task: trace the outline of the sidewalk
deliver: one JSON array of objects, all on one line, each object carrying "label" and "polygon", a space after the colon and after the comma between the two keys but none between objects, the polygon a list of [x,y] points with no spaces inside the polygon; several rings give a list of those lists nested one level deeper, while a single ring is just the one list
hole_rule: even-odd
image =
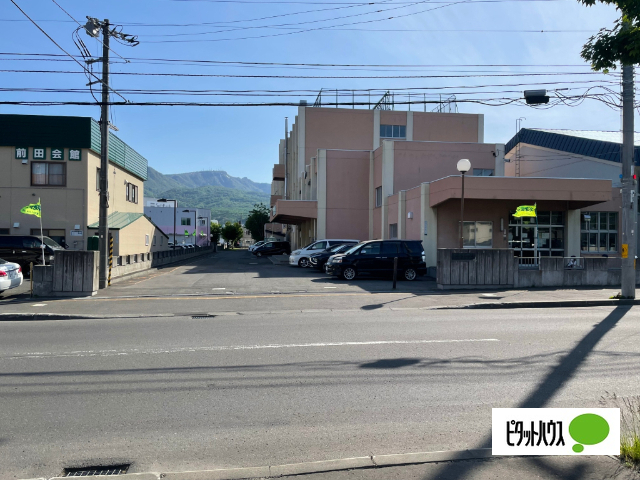
[{"label": "sidewalk", "polygon": [[620,463],[619,459],[603,456],[583,456],[567,457],[559,456],[549,457],[494,457],[484,460],[476,460],[442,463],[432,463],[417,465],[394,466],[390,467],[313,474],[296,476],[296,480],[458,480],[462,478],[476,480],[509,480],[518,479],[525,480],[534,479],[557,480],[639,480],[640,475]]}]

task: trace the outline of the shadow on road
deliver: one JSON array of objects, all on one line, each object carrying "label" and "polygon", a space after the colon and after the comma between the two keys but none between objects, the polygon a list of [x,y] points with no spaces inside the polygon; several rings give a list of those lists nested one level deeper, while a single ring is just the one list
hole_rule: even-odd
[{"label": "shadow on road", "polygon": [[399,358],[395,359],[381,359],[374,362],[367,363],[360,365],[360,368],[379,369],[386,369],[399,368],[418,364],[422,361],[417,358]]},{"label": "shadow on road", "polygon": [[[610,332],[632,307],[626,306],[618,306],[599,323],[566,355],[560,361],[517,408],[543,408],[562,387],[568,383],[605,335]],[[457,479],[469,478],[475,464],[471,462],[458,462],[454,461],[444,465],[437,471],[424,477],[424,480]],[[544,471],[546,478],[554,478],[570,480],[583,478],[583,475],[576,475],[581,468],[586,468],[586,464],[569,472],[563,472],[550,465],[545,465],[544,459],[532,457],[531,462],[539,462],[540,469]],[[481,443],[471,448],[491,448],[491,433]]]}]

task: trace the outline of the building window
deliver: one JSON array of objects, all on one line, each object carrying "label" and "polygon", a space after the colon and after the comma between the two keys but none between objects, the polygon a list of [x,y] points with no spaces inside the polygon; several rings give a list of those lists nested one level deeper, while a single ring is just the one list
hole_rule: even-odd
[{"label": "building window", "polygon": [[492,248],[492,238],[493,222],[484,221],[468,222],[463,222],[463,244],[464,248]]},{"label": "building window", "polygon": [[581,212],[581,251],[588,253],[605,253],[618,252],[618,212]]},{"label": "building window", "polygon": [[402,139],[406,138],[406,126],[402,125],[380,125],[380,138],[395,138]]},{"label": "building window", "polygon": [[66,164],[62,163],[31,162],[31,185],[62,186],[66,186]]},{"label": "building window", "polygon": [[164,237],[162,236],[160,236],[160,243],[161,247],[163,245],[163,241]]},{"label": "building window", "polygon": [[9,235],[10,233],[10,229],[8,228],[0,228],[0,235]]},{"label": "building window", "polygon": [[397,239],[398,237],[398,224],[396,223],[392,224],[389,224],[389,238],[392,239]]},{"label": "building window", "polygon": [[189,226],[191,225],[190,218],[181,218],[181,225],[185,225]]},{"label": "building window", "polygon": [[156,246],[157,238],[154,234],[153,239],[153,246]]},{"label": "building window", "polygon": [[127,183],[126,190],[126,200],[132,203],[138,203],[138,187],[135,185],[131,183]]},{"label": "building window", "polygon": [[145,234],[145,246],[149,246],[149,235],[147,234]]},{"label": "building window", "polygon": [[494,176],[494,169],[488,169],[474,168],[473,171],[473,176]]},{"label": "building window", "polygon": [[509,230],[508,237],[509,247],[514,249],[516,256],[523,257],[538,257],[545,256],[560,257],[564,256],[564,213],[556,211],[537,211],[537,217],[523,217],[519,218],[513,217],[514,211],[509,211]]},{"label": "building window", "polygon": [[382,187],[380,186],[375,189],[375,206],[377,207],[381,207],[382,205]]},{"label": "building window", "polygon": [[205,218],[202,218],[198,219],[198,226],[205,226],[208,224],[206,223],[207,219]]},{"label": "building window", "polygon": [[100,168],[96,168],[96,191],[100,191],[100,173],[101,169]]}]

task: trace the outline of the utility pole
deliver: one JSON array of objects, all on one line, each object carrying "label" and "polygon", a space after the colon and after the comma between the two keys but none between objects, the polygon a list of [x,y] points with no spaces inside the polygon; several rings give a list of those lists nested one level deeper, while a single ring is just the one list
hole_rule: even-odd
[{"label": "utility pole", "polygon": [[634,67],[630,65],[622,65],[622,84],[622,102],[623,115],[622,174],[622,253],[621,296],[628,298],[635,298],[635,268],[636,246],[637,209],[634,173]]},{"label": "utility pole", "polygon": [[101,158],[100,181],[99,229],[99,289],[107,288],[108,243],[109,232],[108,223],[108,145],[109,123],[109,112],[108,108],[109,96],[109,41],[110,37],[109,26],[109,20],[105,19],[102,25],[102,34],[103,47],[102,64],[103,68],[102,73],[102,95],[100,129],[101,135]]},{"label": "utility pole", "polygon": [[285,132],[284,155],[285,174],[284,185],[284,192],[283,199],[287,201],[287,191],[288,163],[288,117],[285,117]]}]

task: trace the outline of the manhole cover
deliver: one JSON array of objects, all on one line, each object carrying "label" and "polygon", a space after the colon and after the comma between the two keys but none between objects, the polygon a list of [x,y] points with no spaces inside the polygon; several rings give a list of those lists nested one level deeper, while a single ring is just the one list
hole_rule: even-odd
[{"label": "manhole cover", "polygon": [[131,464],[121,464],[119,465],[97,466],[70,468],[65,468],[62,477],[78,477],[106,475],[119,475],[126,474]]}]

